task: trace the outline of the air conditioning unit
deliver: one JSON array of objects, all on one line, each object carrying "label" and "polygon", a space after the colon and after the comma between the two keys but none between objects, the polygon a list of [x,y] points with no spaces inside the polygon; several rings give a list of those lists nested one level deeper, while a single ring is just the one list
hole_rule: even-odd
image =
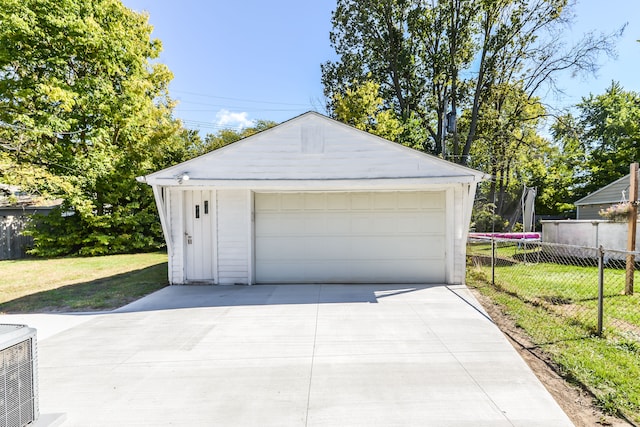
[{"label": "air conditioning unit", "polygon": [[36,330],[25,325],[18,325],[0,324],[0,426],[22,427],[36,421],[39,415],[38,400]]}]

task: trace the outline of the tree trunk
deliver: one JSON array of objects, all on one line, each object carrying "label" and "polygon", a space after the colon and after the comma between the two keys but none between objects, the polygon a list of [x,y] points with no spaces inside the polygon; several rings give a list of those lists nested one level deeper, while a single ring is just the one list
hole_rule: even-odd
[{"label": "tree trunk", "polygon": [[[450,39],[450,63],[451,85],[451,92],[450,96],[451,100],[451,110],[452,114],[456,115],[457,103],[457,79],[458,71],[456,66],[457,42],[458,35],[456,22],[459,18],[460,8],[460,4],[458,0],[451,0],[451,4]],[[453,148],[454,162],[460,162],[459,151],[459,140],[457,130],[457,126],[453,130]]]},{"label": "tree trunk", "polygon": [[484,81],[484,77],[486,69],[487,52],[488,52],[492,26],[490,20],[490,12],[485,10],[485,16],[483,40],[482,51],[479,67],[479,71],[475,89],[469,130],[459,163],[465,166],[468,162],[468,158],[473,140],[475,139],[475,134],[478,120],[480,103],[480,98]]}]

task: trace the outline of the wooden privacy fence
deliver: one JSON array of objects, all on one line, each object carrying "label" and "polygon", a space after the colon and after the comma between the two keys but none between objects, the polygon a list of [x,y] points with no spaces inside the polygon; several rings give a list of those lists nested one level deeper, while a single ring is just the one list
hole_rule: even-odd
[{"label": "wooden privacy fence", "polygon": [[32,246],[33,241],[32,237],[23,235],[22,232],[25,228],[29,220],[27,216],[0,216],[0,260],[25,258],[27,250]]}]

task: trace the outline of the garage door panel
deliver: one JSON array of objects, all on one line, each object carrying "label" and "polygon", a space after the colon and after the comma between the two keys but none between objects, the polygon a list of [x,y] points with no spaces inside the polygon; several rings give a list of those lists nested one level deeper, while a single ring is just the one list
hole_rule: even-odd
[{"label": "garage door panel", "polygon": [[378,233],[385,233],[394,234],[399,233],[440,234],[444,232],[444,228],[434,229],[433,224],[444,224],[444,213],[435,211],[422,212],[404,212],[382,213],[377,214],[373,219],[372,230]]},{"label": "garage door panel", "polygon": [[326,206],[328,210],[350,210],[350,199],[348,193],[326,193]]},{"label": "garage door panel", "polygon": [[398,215],[386,214],[382,213],[377,215],[372,218],[372,226],[370,231],[373,233],[386,234],[396,234],[399,227],[399,223],[404,221],[405,219]]},{"label": "garage door panel", "polygon": [[257,234],[259,229],[262,235],[279,235],[282,229],[283,220],[280,214],[272,214],[263,212],[260,216],[256,218],[256,232]]},{"label": "garage door panel", "polygon": [[351,193],[351,210],[364,210],[371,209],[371,193]]},{"label": "garage door panel", "polygon": [[326,198],[325,194],[321,193],[306,193],[304,196],[304,206],[305,210],[326,210]]},{"label": "garage door panel", "polygon": [[304,199],[300,197],[299,193],[293,193],[289,194],[285,193],[280,195],[273,195],[276,197],[280,196],[281,202],[281,209],[286,211],[289,210],[299,210],[303,209],[304,205]]},{"label": "garage door panel", "polygon": [[364,236],[362,237],[353,237],[349,242],[350,251],[349,258],[356,260],[370,260],[376,262],[386,262],[390,259],[392,260],[405,259],[409,260],[444,259],[444,255],[440,248],[442,247],[444,239],[440,237],[435,236],[428,239],[428,244],[425,244],[425,239],[421,236],[394,236],[385,239],[386,245],[379,247],[379,241],[378,236]]},{"label": "garage door panel", "polygon": [[307,252],[309,255],[311,260],[324,260],[330,262],[338,261],[351,258],[352,254],[352,249],[350,245],[346,245],[341,239],[337,239],[336,236],[324,236],[324,237],[312,239],[307,248]]},{"label": "garage door panel", "polygon": [[323,262],[318,262],[306,263],[304,271],[304,279],[308,282],[331,282],[335,283],[344,281],[344,277],[348,277],[352,268],[351,264],[344,261],[337,261],[330,264]]},{"label": "garage door panel", "polygon": [[270,237],[263,240],[260,245],[256,245],[256,259],[268,261],[279,260],[305,259],[307,255],[301,252],[296,246],[292,245],[289,238],[281,237]]},{"label": "garage door panel", "polygon": [[305,267],[303,264],[292,262],[279,262],[277,263],[265,263],[260,266],[259,274],[265,278],[277,277],[278,279],[274,281],[265,280],[265,283],[272,282],[276,282],[293,283],[300,282],[302,283],[306,281],[304,278],[305,274]]},{"label": "garage door panel", "polygon": [[422,222],[430,229],[428,230],[433,230],[432,224],[439,224],[441,225],[439,229],[436,230],[439,232],[444,232],[442,225],[444,224],[444,220],[445,216],[443,211],[426,211],[422,214],[425,221]]},{"label": "garage door panel", "polygon": [[444,193],[406,192],[387,192],[383,193],[321,193],[257,194],[255,199],[256,219],[256,277],[258,282],[268,283],[287,282],[336,282],[340,283],[359,282],[443,282],[445,274]]},{"label": "garage door panel", "polygon": [[[444,273],[441,261],[421,262],[409,260],[399,262],[344,261],[336,262],[329,266],[323,262],[311,262],[302,264],[293,262],[280,262],[264,265],[262,269],[262,275],[269,277],[279,277],[274,282],[305,283],[341,283],[364,282],[393,283],[411,283],[440,282]],[[417,281],[416,277],[421,277]]]},{"label": "garage door panel", "polygon": [[281,214],[277,213],[266,213],[256,217],[256,236],[293,236],[302,235],[308,233],[314,233],[323,234],[323,230],[318,230],[318,226],[322,226],[323,220],[322,216],[313,217],[313,214],[305,216],[285,213]]},{"label": "garage door panel", "polygon": [[421,199],[419,193],[415,192],[402,192],[397,194],[397,205],[398,209],[411,210],[421,209]]},{"label": "garage door panel", "polygon": [[377,210],[393,210],[397,208],[397,193],[373,193],[373,208]]},{"label": "garage door panel", "polygon": [[379,246],[379,236],[364,236],[360,237],[354,237],[350,242],[353,253],[352,258],[358,260],[370,260],[376,262],[385,262],[389,259],[396,259],[402,257],[407,257],[411,258],[415,257],[414,253],[415,247],[415,237],[411,243],[408,239],[403,239],[396,237],[386,237],[384,246]]},{"label": "garage door panel", "polygon": [[352,213],[350,217],[351,229],[351,235],[366,234],[364,235],[371,233],[374,226],[374,218],[372,218],[370,213],[366,214],[354,214]]},{"label": "garage door panel", "polygon": [[283,236],[264,239],[262,243],[256,247],[256,259],[272,262],[281,261],[287,262],[294,260],[323,260],[329,262],[338,261],[352,258],[355,249],[353,245],[348,244],[346,245],[334,238],[334,236],[318,236],[298,237]]},{"label": "garage door panel", "polygon": [[441,236],[430,236],[429,240],[429,244],[419,246],[423,250],[422,254],[426,259],[433,260],[438,260],[444,263],[445,258],[445,253],[444,249],[446,240],[444,236],[440,235]]},{"label": "garage door panel", "polygon": [[[368,269],[369,273],[376,277],[378,282],[441,282],[444,273],[442,263],[435,261],[401,260],[397,261],[392,261],[363,264],[364,268]],[[363,276],[361,280],[367,280]]]},{"label": "garage door panel", "polygon": [[302,235],[322,233],[322,230],[314,229],[311,225],[315,223],[321,228],[322,224],[317,218],[314,218],[315,214],[309,214],[308,216],[292,215],[286,215],[283,219],[282,229],[281,230],[280,235],[289,236],[293,236],[293,237]]},{"label": "garage door panel", "polygon": [[325,228],[327,234],[336,235],[349,235],[352,231],[352,225],[353,219],[346,215],[336,215],[331,213],[327,213],[326,217]]},{"label": "garage door panel", "polygon": [[396,229],[398,233],[406,234],[407,233],[423,233],[427,232],[428,225],[424,224],[425,220],[419,216],[413,215],[410,216],[406,215],[405,216],[396,221]]},{"label": "garage door panel", "polygon": [[255,194],[255,204],[260,206],[261,212],[274,211],[280,211],[280,197],[271,197],[274,195],[268,194],[261,194],[257,193],[259,194]]},{"label": "garage door panel", "polygon": [[420,208],[425,209],[441,209],[445,202],[445,197],[444,192],[423,192],[419,193],[418,192],[421,203]]},{"label": "garage door panel", "polygon": [[388,243],[386,249],[387,257],[393,259],[402,258],[402,260],[418,260],[426,258],[426,251],[428,246],[422,236],[394,236],[387,239]]}]

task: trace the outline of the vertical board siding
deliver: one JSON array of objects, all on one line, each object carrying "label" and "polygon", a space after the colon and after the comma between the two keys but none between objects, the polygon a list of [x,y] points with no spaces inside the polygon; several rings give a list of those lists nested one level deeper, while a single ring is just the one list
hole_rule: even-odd
[{"label": "vertical board siding", "polygon": [[29,220],[27,217],[9,216],[0,216],[0,260],[25,258],[26,254],[26,250],[30,248],[33,244],[33,238],[29,236],[24,236],[22,232],[25,228]]},{"label": "vertical board siding", "polygon": [[218,238],[218,279],[220,284],[233,284],[237,283],[248,284],[250,280],[249,267],[249,242],[251,238],[249,225],[250,223],[251,209],[249,201],[248,190],[221,190],[217,192],[218,224],[217,232]]},{"label": "vertical board siding", "polygon": [[168,222],[172,249],[170,253],[171,257],[169,261],[171,266],[170,270],[170,284],[180,284],[184,283],[184,250],[183,227],[182,223],[183,219],[182,213],[183,197],[183,191],[176,189],[171,189],[168,193],[168,218],[171,218]]},{"label": "vertical board siding", "polygon": [[453,270],[449,280],[449,284],[463,284],[465,279],[466,259],[466,237],[468,233],[468,225],[464,224],[466,216],[465,204],[465,200],[462,186],[457,186],[452,190],[452,202],[449,208],[452,221],[452,236],[448,237],[451,239],[453,248],[452,261]]},{"label": "vertical board siding", "polygon": [[459,201],[456,201],[459,205],[462,212],[462,218],[460,235],[455,235],[454,238],[458,247],[456,253],[456,272],[458,279],[453,283],[458,284],[465,284],[466,278],[466,258],[467,240],[469,233],[471,224],[472,210],[475,198],[476,190],[476,184],[463,184],[459,193]]}]

